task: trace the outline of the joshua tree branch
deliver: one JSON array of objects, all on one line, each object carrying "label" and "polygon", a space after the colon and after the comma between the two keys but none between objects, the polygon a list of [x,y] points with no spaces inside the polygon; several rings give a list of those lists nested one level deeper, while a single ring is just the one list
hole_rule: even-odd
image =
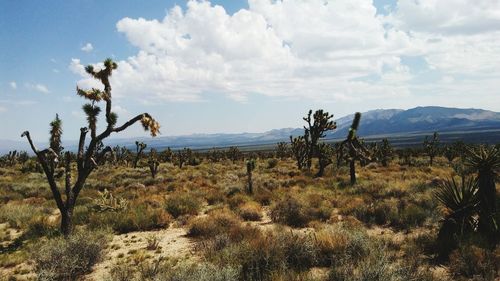
[{"label": "joshua tree branch", "polygon": [[[55,182],[53,171],[49,167],[46,159],[43,152],[48,151],[46,150],[40,152],[35,146],[31,138],[29,131],[25,131],[21,136],[22,137],[26,136],[31,147],[33,151],[36,155],[40,164],[42,165],[42,168],[46,176],[52,193],[56,202],[56,204],[60,210],[64,210],[65,208],[61,195],[58,189],[56,181]],[[51,151],[56,153],[53,150]],[[47,149],[50,150],[52,149]]]}]

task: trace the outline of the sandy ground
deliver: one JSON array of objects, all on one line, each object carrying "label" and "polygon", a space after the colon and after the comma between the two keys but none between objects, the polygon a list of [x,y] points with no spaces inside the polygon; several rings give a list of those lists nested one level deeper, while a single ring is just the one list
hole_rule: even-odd
[{"label": "sandy ground", "polygon": [[[86,276],[85,280],[105,280],[109,273],[110,268],[120,260],[139,251],[143,250],[153,257],[173,257],[183,259],[189,259],[193,257],[192,253],[194,246],[194,242],[186,236],[187,232],[184,228],[171,228],[163,230],[144,232],[135,232],[119,235],[115,235],[110,245],[111,248],[105,256],[104,261],[96,265],[93,272]],[[159,249],[157,250],[147,250],[148,238],[157,236]]]}]

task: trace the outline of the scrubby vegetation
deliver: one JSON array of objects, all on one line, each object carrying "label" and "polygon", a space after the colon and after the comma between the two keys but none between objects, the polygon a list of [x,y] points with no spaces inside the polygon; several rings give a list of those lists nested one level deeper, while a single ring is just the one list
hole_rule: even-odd
[{"label": "scrubby vegetation", "polygon": [[[269,154],[258,155],[238,152],[233,148],[226,155],[223,149],[197,153],[198,164],[179,167],[174,151],[165,157],[159,152],[140,159],[136,168],[128,167],[127,161],[110,161],[103,164],[89,178],[74,211],[75,234],[63,239],[57,226],[60,218],[43,174],[23,171],[21,162],[2,168],[0,180],[1,191],[0,226],[2,276],[14,276],[19,279],[72,280],[83,275],[95,280],[305,280],[493,280],[499,276],[500,249],[493,223],[498,221],[497,205],[481,207],[480,185],[491,195],[490,178],[479,180],[479,170],[491,176],[498,172],[495,148],[469,148],[449,162],[446,156],[435,156],[432,168],[425,153],[416,149],[409,157],[399,150],[390,157],[374,157],[369,164],[356,163],[357,182],[351,186],[348,160],[337,164],[336,155],[332,154],[332,163],[325,168],[323,177],[316,177],[304,167],[298,170],[296,159]],[[159,173],[152,179],[149,163],[152,157],[158,161]],[[318,159],[312,161],[312,168],[320,166]],[[495,190],[496,205],[500,201]]]}]

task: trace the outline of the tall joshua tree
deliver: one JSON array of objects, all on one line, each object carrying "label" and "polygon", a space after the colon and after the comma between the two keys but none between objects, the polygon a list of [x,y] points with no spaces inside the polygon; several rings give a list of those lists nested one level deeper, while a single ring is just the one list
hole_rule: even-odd
[{"label": "tall joshua tree", "polygon": [[309,111],[307,116],[302,119],[307,122],[307,126],[308,127],[304,126],[305,134],[304,138],[308,149],[306,166],[309,170],[311,168],[312,158],[317,156],[318,150],[318,143],[319,139],[325,137],[325,134],[327,131],[336,129],[336,123],[332,120],[333,116],[328,113],[321,110],[317,110],[311,118],[312,110]]},{"label": "tall joshua tree", "polygon": [[353,122],[347,136],[346,140],[343,141],[340,148],[342,152],[344,147],[347,147],[348,154],[348,158],[350,170],[350,181],[351,185],[356,184],[356,180],[355,163],[356,160],[368,160],[370,159],[368,150],[364,146],[359,140],[356,135],[356,132],[359,126],[360,121],[361,117],[361,113],[357,112],[354,117]]},{"label": "tall joshua tree", "polygon": [[[149,113],[143,113],[138,115],[117,127],[117,115],[111,111],[112,105],[112,91],[109,79],[118,65],[110,59],[105,59],[104,68],[99,70],[90,65],[85,68],[86,72],[104,85],[104,91],[97,89],[84,90],[77,87],[77,94],[90,101],[82,107],[87,116],[88,126],[80,129],[80,133],[76,163],[77,174],[76,180],[72,181],[71,176],[72,167],[70,154],[66,153],[64,167],[66,176],[64,184],[65,188],[62,194],[55,178],[55,167],[59,160],[58,150],[61,146],[62,123],[57,116],[51,124],[50,148],[38,150],[35,146],[28,130],[24,132],[20,137],[26,137],[46,176],[49,186],[61,215],[61,232],[66,236],[70,234],[72,229],[72,216],[76,201],[87,179],[112,149],[108,146],[103,149],[103,141],[113,133],[120,133],[135,123],[140,121],[144,129],[149,131],[154,138],[159,132],[160,125]],[[97,133],[97,118],[102,109],[98,105],[100,101],[105,101],[105,116],[106,124],[105,128],[101,133]],[[86,137],[90,130],[90,142],[85,148]]]},{"label": "tall joshua tree", "polygon": [[137,141],[135,142],[136,146],[136,155],[134,161],[133,168],[137,168],[137,165],[141,157],[144,150],[147,146],[148,145],[142,142]]},{"label": "tall joshua tree", "polygon": [[479,207],[479,231],[485,234],[493,240],[498,240],[500,236],[499,231],[499,222],[496,221],[496,214],[497,210],[496,205],[496,198],[497,198],[495,182],[498,176],[500,169],[500,148],[496,147],[481,146],[476,149],[468,149],[464,161],[466,165],[477,172],[477,179],[479,188],[478,193],[480,202]]}]

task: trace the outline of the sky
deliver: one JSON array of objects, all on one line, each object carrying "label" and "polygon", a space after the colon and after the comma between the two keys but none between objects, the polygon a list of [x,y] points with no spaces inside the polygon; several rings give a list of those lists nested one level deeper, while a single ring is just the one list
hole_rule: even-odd
[{"label": "sky", "polygon": [[[76,95],[75,88],[103,87],[84,72],[84,66],[91,64],[97,67],[109,56],[119,64],[111,79],[113,90],[113,111],[119,115],[119,124],[142,112],[148,112],[160,122],[163,136],[199,133],[263,132],[271,129],[302,126],[302,118],[309,109],[323,109],[339,117],[359,111],[432,105],[500,111],[500,0],[247,0],[190,1],[90,0],[0,0],[0,139],[20,140],[20,134],[27,129],[37,141],[47,141],[49,124],[57,112],[63,121],[64,139],[75,140],[86,121],[81,108],[85,101]],[[148,136],[138,124],[116,137]]]}]

